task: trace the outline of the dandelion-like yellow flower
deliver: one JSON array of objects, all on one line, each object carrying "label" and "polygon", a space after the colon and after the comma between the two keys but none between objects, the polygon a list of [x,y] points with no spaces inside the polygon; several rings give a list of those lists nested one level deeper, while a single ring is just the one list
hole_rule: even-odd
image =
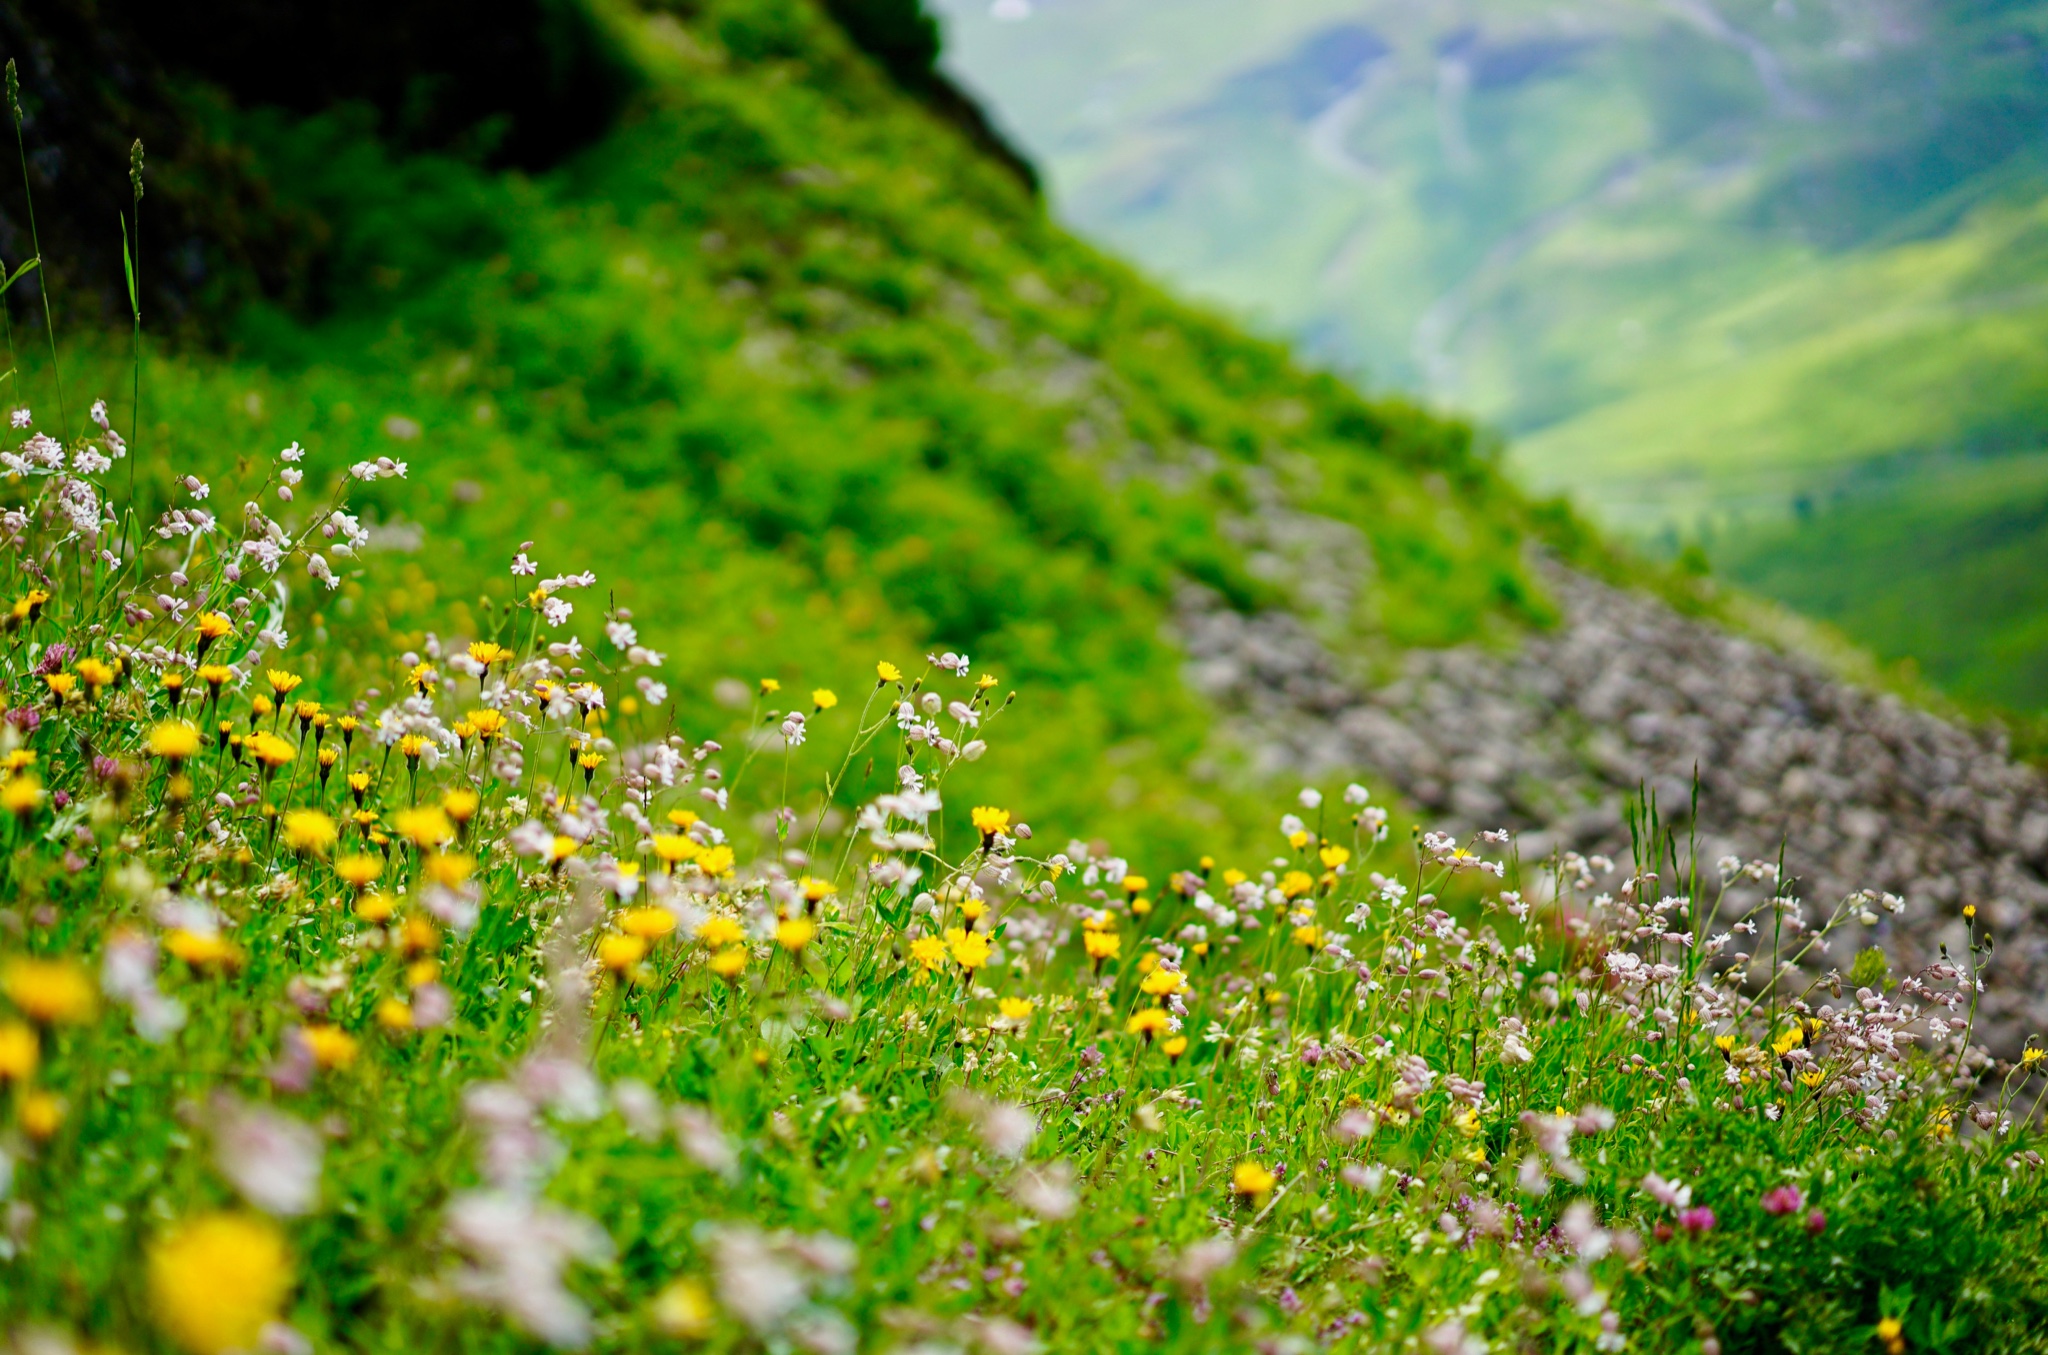
[{"label": "dandelion-like yellow flower", "polygon": [[910,961],[920,966],[927,974],[936,972],[945,964],[948,957],[948,949],[945,942],[939,937],[927,934],[914,939],[909,946]]},{"label": "dandelion-like yellow flower", "polygon": [[1334,870],[1348,862],[1351,855],[1350,851],[1344,847],[1333,845],[1325,845],[1318,851],[1319,858],[1326,869]]},{"label": "dandelion-like yellow flower", "polygon": [[879,682],[884,684],[900,682],[902,678],[902,673],[896,665],[885,660],[877,663],[876,670]]},{"label": "dandelion-like yellow flower", "polygon": [[244,747],[251,757],[268,770],[273,771],[293,761],[297,752],[288,741],[274,733],[264,731],[249,736],[244,742]]},{"label": "dandelion-like yellow flower", "polygon": [[1144,893],[1149,887],[1150,883],[1149,879],[1145,876],[1133,874],[1126,874],[1121,883],[1127,895],[1133,896]]},{"label": "dandelion-like yellow flower", "polygon": [[784,919],[778,923],[775,933],[776,944],[793,953],[800,952],[813,940],[816,932],[816,925],[804,916]]},{"label": "dandelion-like yellow flower", "polygon": [[118,670],[113,666],[95,657],[86,657],[78,661],[76,668],[78,676],[95,695],[116,680]]},{"label": "dandelion-like yellow flower", "polygon": [[302,1027],[299,1033],[318,1067],[334,1069],[350,1066],[356,1058],[359,1048],[356,1038],[333,1024],[315,1024]]},{"label": "dandelion-like yellow flower", "polygon": [[1322,929],[1314,923],[1295,927],[1292,933],[1293,940],[1311,951],[1320,950],[1324,940]]},{"label": "dandelion-like yellow flower", "polygon": [[285,670],[275,669],[266,669],[265,677],[278,699],[288,695],[303,683],[303,677]]},{"label": "dandelion-like yellow flower", "polygon": [[1181,991],[1186,987],[1186,979],[1184,974],[1178,971],[1155,967],[1140,984],[1141,990],[1151,996],[1162,997]]},{"label": "dandelion-like yellow flower", "polygon": [[23,1015],[42,1024],[81,1023],[95,1015],[98,994],[85,967],[72,960],[17,957],[0,970],[0,989]]},{"label": "dandelion-like yellow flower", "polygon": [[493,642],[480,641],[469,644],[467,651],[470,657],[484,668],[486,672],[494,665],[508,661],[513,657],[513,652],[503,646]]},{"label": "dandelion-like yellow flower", "polygon": [[813,689],[811,694],[814,707],[820,711],[832,709],[838,704],[839,698],[832,690],[825,688]]},{"label": "dandelion-like yellow flower", "polygon": [[699,924],[696,934],[699,941],[709,948],[718,949],[734,945],[744,938],[744,930],[738,920],[722,914],[713,914]]},{"label": "dandelion-like yellow flower", "polygon": [[771,677],[764,677],[759,680],[759,690],[762,695],[771,695],[780,691],[782,685],[779,680]]},{"label": "dandelion-like yellow flower", "polygon": [[1232,1189],[1235,1194],[1253,1200],[1260,1199],[1271,1192],[1277,1180],[1276,1175],[1254,1160],[1246,1160],[1239,1163],[1233,1171],[1232,1180]]},{"label": "dandelion-like yellow flower", "polygon": [[748,952],[744,946],[733,946],[717,952],[707,961],[707,965],[712,973],[729,982],[736,978],[745,968],[748,958]]},{"label": "dandelion-like yellow flower", "polygon": [[1149,1042],[1154,1036],[1168,1027],[1170,1018],[1163,1008],[1152,1007],[1139,1010],[1130,1017],[1126,1023],[1127,1033],[1141,1036]]},{"label": "dandelion-like yellow flower", "polygon": [[146,1270],[151,1310],[166,1335],[192,1355],[216,1355],[257,1348],[264,1328],[277,1318],[292,1284],[292,1266],[282,1232],[267,1219],[244,1213],[217,1212],[193,1218],[157,1238],[148,1249]]},{"label": "dandelion-like yellow flower", "polygon": [[2022,1067],[2031,1070],[2040,1065],[2045,1057],[2048,1057],[2048,1051],[2038,1046],[2030,1046],[2022,1052],[2020,1062]]},{"label": "dandelion-like yellow flower", "polygon": [[12,776],[0,785],[0,808],[19,817],[26,818],[35,812],[44,799],[44,791],[40,779],[32,774],[24,773]]},{"label": "dandelion-like yellow flower", "polygon": [[388,1031],[398,1032],[412,1029],[414,1025],[414,1016],[411,1006],[403,1000],[393,996],[387,996],[379,1001],[375,1010],[375,1018],[380,1027]]},{"label": "dandelion-like yellow flower", "polygon": [[600,938],[596,955],[604,967],[618,973],[623,973],[641,962],[648,950],[648,941],[642,937],[618,933],[607,933]]},{"label": "dandelion-like yellow flower", "polygon": [[1011,825],[1011,813],[1007,810],[989,806],[979,806],[972,809],[971,818],[973,825],[986,839],[997,834],[1007,833]]},{"label": "dandelion-like yellow flower", "polygon": [[225,970],[238,968],[244,957],[241,947],[214,932],[199,932],[178,928],[171,931],[165,936],[165,948],[174,957],[197,969]]},{"label": "dandelion-like yellow flower", "polygon": [[322,857],[338,841],[339,831],[335,821],[328,815],[318,810],[300,809],[287,812],[283,817],[281,834],[286,845],[292,850]]},{"label": "dandelion-like yellow flower", "polygon": [[32,1077],[39,1063],[40,1053],[39,1037],[32,1027],[22,1021],[8,1021],[0,1024],[0,1082],[12,1081],[25,1082]]},{"label": "dandelion-like yellow flower", "polygon": [[667,909],[658,907],[643,907],[626,910],[619,919],[619,926],[624,933],[651,941],[671,933],[677,926],[676,916]]},{"label": "dandelion-like yellow flower", "polygon": [[196,756],[201,746],[201,736],[197,727],[185,721],[164,721],[154,726],[148,737],[148,750],[152,756],[175,762]]},{"label": "dandelion-like yellow flower", "polygon": [[1035,1011],[1036,1005],[1032,1000],[1020,998],[1001,998],[998,1002],[999,1014],[1007,1021],[1016,1026],[1029,1021]]},{"label": "dandelion-like yellow flower", "polygon": [[420,806],[401,810],[392,815],[391,823],[396,832],[423,850],[437,848],[453,840],[455,836],[454,826],[445,810],[437,806]]},{"label": "dandelion-like yellow flower", "polygon": [[665,818],[680,831],[686,833],[689,828],[700,821],[701,816],[695,812],[687,809],[678,808],[667,811]]},{"label": "dandelion-like yellow flower", "polygon": [[1086,952],[1090,959],[1098,963],[1116,958],[1120,955],[1121,936],[1113,931],[1086,929],[1083,936]]},{"label": "dandelion-like yellow flower", "polygon": [[364,889],[373,884],[381,877],[384,865],[380,857],[359,853],[346,855],[337,859],[334,864],[335,873],[346,883],[359,890]]},{"label": "dandelion-like yellow flower", "polygon": [[712,1298],[703,1284],[691,1279],[678,1279],[670,1282],[656,1295],[650,1306],[650,1315],[656,1328],[670,1338],[682,1340],[701,1340],[712,1332],[716,1312]]},{"label": "dandelion-like yellow flower", "polygon": [[78,679],[75,674],[59,672],[44,674],[44,680],[49,690],[60,704],[76,690]]},{"label": "dandelion-like yellow flower", "polygon": [[449,817],[459,825],[467,824],[474,818],[480,806],[480,797],[476,791],[466,788],[458,788],[448,791],[442,798],[442,807]]},{"label": "dandelion-like yellow flower", "polygon": [[989,939],[980,933],[957,928],[946,929],[945,938],[949,952],[954,962],[969,974],[987,964],[991,949]]},{"label": "dandelion-like yellow flower", "polygon": [[1288,872],[1282,877],[1279,887],[1283,896],[1289,899],[1298,898],[1310,892],[1314,886],[1314,877],[1303,871],[1293,870]]},{"label": "dandelion-like yellow flower", "polygon": [[715,878],[731,875],[735,866],[735,857],[732,847],[721,844],[706,849],[696,860],[697,866],[707,875]]}]

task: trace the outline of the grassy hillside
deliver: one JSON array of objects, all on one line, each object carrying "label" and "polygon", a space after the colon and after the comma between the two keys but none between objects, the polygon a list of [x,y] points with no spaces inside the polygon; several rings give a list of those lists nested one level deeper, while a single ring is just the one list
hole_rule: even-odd
[{"label": "grassy hillside", "polygon": [[[238,146],[263,190],[324,230],[320,269],[291,288],[304,306],[249,308],[230,326],[228,354],[153,352],[143,384],[145,475],[222,468],[299,440],[321,468],[402,455],[431,494],[400,514],[434,542],[430,586],[396,525],[368,566],[402,635],[473,634],[513,595],[506,544],[530,537],[550,569],[595,569],[619,604],[639,610],[686,709],[705,710],[718,679],[858,687],[865,664],[836,656],[962,649],[1024,694],[1015,737],[1042,751],[1027,775],[1033,814],[1137,824],[1191,849],[1237,794],[1209,715],[1181,689],[1176,652],[1161,635],[1176,587],[1193,579],[1247,604],[1282,597],[1289,585],[1220,530],[1267,490],[1363,533],[1372,572],[1353,613],[1324,619],[1368,648],[1484,637],[1545,617],[1518,553],[1534,518],[1455,425],[1357,395],[1160,293],[1052,226],[1014,178],[899,95],[808,4],[751,0],[618,20],[648,85],[609,136],[544,176],[485,171],[452,158],[395,157],[349,112],[309,120],[274,111],[216,111],[215,138]],[[84,394],[126,390],[124,343],[81,338],[65,374],[74,423]],[[41,414],[56,396],[19,304],[14,319],[23,393]],[[307,622],[348,631],[358,582]],[[1023,767],[989,771],[989,795],[1024,796]]]},{"label": "grassy hillside", "polygon": [[[800,0],[718,0],[607,16],[636,83],[616,125],[545,172],[396,148],[369,107],[313,118],[196,95],[187,112],[289,230],[319,230],[277,303],[239,310],[218,348],[152,349],[135,415],[120,334],[72,330],[58,379],[19,292],[9,313],[22,413],[0,431],[0,708],[0,1332],[21,1352],[911,1352],[1667,1350],[2016,1348],[2048,1318],[2037,1046],[1998,1066],[1970,1044],[1983,932],[1909,976],[1871,949],[1811,982],[1794,965],[1897,901],[1864,893],[1810,914],[1771,861],[1698,863],[1648,811],[1635,864],[1571,857],[1525,874],[1509,841],[1402,833],[1360,786],[1259,788],[1230,764],[1161,630],[1183,579],[1247,604],[1292,600],[1362,664],[1409,646],[1511,635],[1546,618],[1521,565],[1533,532],[1599,566],[1598,544],[1507,488],[1464,428],[1357,394],[1155,291],[1050,226],[1018,178],[889,82]],[[1243,523],[1273,510],[1327,560]],[[81,273],[54,288],[60,314],[87,311]]]},{"label": "grassy hillside", "polygon": [[[1044,158],[1061,212],[1185,287],[1221,299],[1380,387],[1423,389],[1510,432],[1513,464],[1540,490],[1569,490],[1609,528],[1669,546],[1698,538],[1739,580],[1819,612],[1886,656],[1915,658],[1959,695],[2033,710],[2039,684],[1997,675],[1993,651],[2031,671],[2039,659],[2002,546],[1979,518],[1919,509],[1959,457],[1972,459],[1978,485],[2006,465],[2020,494],[2044,431],[2040,219],[2048,194],[2039,91],[2048,20],[2039,5],[1666,3],[1343,5],[1281,0],[1247,23],[1236,6],[1111,3],[1039,5],[1026,22],[996,22],[982,5],[951,5],[956,66]],[[1795,564],[1830,558],[1821,537],[1798,545],[1798,525],[1829,503],[1870,505],[1877,485],[1891,486],[1884,511],[1942,539],[1907,580],[1864,551],[1836,557],[1822,580]],[[1994,615],[1918,626],[1910,643],[1875,617],[1914,595],[1974,588],[1995,576]]]}]

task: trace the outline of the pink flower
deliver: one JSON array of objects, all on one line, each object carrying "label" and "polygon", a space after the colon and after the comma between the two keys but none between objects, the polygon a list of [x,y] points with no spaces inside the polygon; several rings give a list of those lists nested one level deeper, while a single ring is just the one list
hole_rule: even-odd
[{"label": "pink flower", "polygon": [[1712,1229],[1716,1223],[1716,1218],[1711,1208],[1702,1205],[1688,1208],[1680,1211],[1677,1217],[1678,1224],[1690,1233],[1702,1234]]},{"label": "pink flower", "polygon": [[1805,1201],[1802,1190],[1792,1185],[1782,1185],[1767,1192],[1762,1199],[1762,1206],[1766,1213],[1776,1216],[1785,1216],[1797,1213],[1803,1208]]},{"label": "pink flower", "polygon": [[1818,1236],[1825,1231],[1827,1224],[1826,1216],[1822,1210],[1815,1209],[1808,1216],[1805,1222],[1805,1226],[1808,1233],[1814,1236]]}]

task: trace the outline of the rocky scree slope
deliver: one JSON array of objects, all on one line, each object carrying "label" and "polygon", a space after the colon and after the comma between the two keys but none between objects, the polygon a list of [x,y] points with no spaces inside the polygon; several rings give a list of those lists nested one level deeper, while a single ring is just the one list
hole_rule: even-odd
[{"label": "rocky scree slope", "polygon": [[1232,611],[1199,587],[1183,591],[1178,622],[1192,685],[1230,711],[1236,731],[1266,767],[1314,777],[1342,768],[1373,768],[1451,830],[1516,828],[1525,864],[1561,849],[1624,855],[1630,844],[1623,803],[1643,789],[1653,791],[1667,819],[1687,814],[1698,774],[1698,852],[1706,873],[1723,856],[1783,861],[1811,920],[1861,888],[1902,897],[1904,910],[1838,938],[1812,968],[1847,970],[1856,948],[1881,943],[1900,969],[1967,949],[1962,907],[1973,903],[1995,941],[1978,1029],[1996,1051],[2010,1054],[2048,1021],[2048,790],[2037,770],[2012,759],[2001,734],[1953,722],[1830,676],[1816,663],[1683,615],[1663,602],[1553,563],[1539,566],[1563,620],[1508,652],[1472,645],[1407,653],[1392,680],[1361,680],[1299,615]]}]

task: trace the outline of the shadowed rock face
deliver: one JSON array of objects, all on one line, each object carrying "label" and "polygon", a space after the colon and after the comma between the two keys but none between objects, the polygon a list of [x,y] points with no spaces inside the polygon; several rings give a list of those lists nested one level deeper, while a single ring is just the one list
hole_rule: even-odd
[{"label": "shadowed rock face", "polygon": [[2011,1052],[2048,1018],[2048,788],[2035,770],[2010,760],[2002,737],[1956,724],[1831,678],[1811,664],[1682,616],[1660,602],[1552,566],[1545,571],[1565,620],[1508,653],[1469,648],[1409,654],[1392,682],[1356,683],[1298,619],[1285,614],[1239,615],[1194,589],[1184,595],[1180,618],[1194,685],[1228,708],[1266,767],[1315,774],[1361,766],[1379,773],[1449,829],[1516,828],[1525,863],[1561,849],[1627,854],[1623,802],[1645,786],[1685,832],[1696,767],[1699,784],[1698,849],[1704,875],[1722,855],[1783,861],[1810,916],[1824,915],[1851,892],[1867,888],[1901,895],[1906,909],[1868,929],[1853,924],[1816,968],[1847,967],[1857,947],[1880,942],[1905,969],[1966,946],[1960,908],[1973,902],[1997,941],[1978,1028],[1996,1051]]}]

